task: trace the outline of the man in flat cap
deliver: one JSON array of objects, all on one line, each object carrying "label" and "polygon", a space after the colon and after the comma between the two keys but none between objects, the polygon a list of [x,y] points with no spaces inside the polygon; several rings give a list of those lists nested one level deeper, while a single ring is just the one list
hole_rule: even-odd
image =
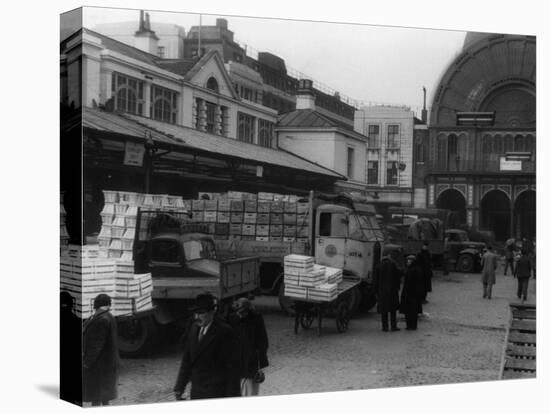
[{"label": "man in flat cap", "polygon": [[233,328],[238,339],[239,347],[239,368],[241,391],[241,396],[255,396],[259,395],[259,384],[264,381],[265,377],[262,369],[269,365],[267,356],[268,342],[268,338],[263,317],[259,312],[254,309],[249,299],[245,297],[241,297],[235,301],[233,308],[234,312],[229,315],[228,321]]},{"label": "man in flat cap", "polygon": [[83,325],[83,401],[91,402],[93,406],[108,405],[110,400],[117,398],[117,387],[119,360],[116,321],[110,312],[111,298],[106,294],[99,294],[94,300],[95,314]]},{"label": "man in flat cap", "polygon": [[208,292],[197,295],[193,309],[195,321],[190,327],[186,337],[181,365],[174,390],[176,399],[181,399],[187,383],[191,382],[190,399],[216,398],[240,396],[236,338],[231,327],[216,316],[216,298]]}]

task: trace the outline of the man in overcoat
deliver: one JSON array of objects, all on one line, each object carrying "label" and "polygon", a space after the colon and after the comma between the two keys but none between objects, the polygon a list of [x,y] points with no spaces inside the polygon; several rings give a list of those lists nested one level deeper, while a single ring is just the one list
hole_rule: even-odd
[{"label": "man in overcoat", "polygon": [[531,262],[530,258],[526,249],[522,247],[521,256],[516,265],[514,276],[518,279],[517,291],[517,295],[518,299],[527,300],[527,296],[528,284],[532,269]]},{"label": "man in overcoat", "polygon": [[189,329],[187,336],[179,372],[174,390],[176,399],[182,399],[182,395],[188,382],[191,382],[190,399],[216,398],[240,396],[240,389],[238,369],[237,343],[235,335],[231,327],[220,318],[215,316],[216,310],[215,298],[209,293],[198,294],[196,301],[196,305],[193,309],[196,321]]},{"label": "man in overcoat", "polygon": [[117,397],[117,387],[119,360],[116,321],[109,311],[111,304],[111,298],[106,294],[99,294],[94,300],[95,314],[84,324],[83,331],[83,401],[91,401],[92,406],[105,405]]},{"label": "man in overcoat", "polygon": [[418,254],[415,265],[420,267],[422,271],[422,282],[423,290],[422,299],[422,303],[428,303],[427,298],[427,294],[432,291],[432,277],[433,275],[431,254],[429,248],[428,242],[425,242],[422,247],[420,252]]},{"label": "man in overcoat", "polygon": [[259,395],[259,383],[256,377],[263,377],[263,371],[261,370],[269,365],[267,356],[268,342],[268,338],[263,317],[260,313],[253,308],[249,299],[244,297],[237,299],[234,305],[234,312],[229,315],[228,320],[230,324],[233,328],[237,336],[239,344],[239,370],[241,381],[241,396],[250,396]]},{"label": "man in overcoat", "polygon": [[492,288],[496,281],[495,271],[497,267],[497,257],[493,250],[492,246],[487,246],[487,250],[482,257],[481,266],[482,264],[482,274],[483,294],[483,298],[491,299],[492,293]]},{"label": "man in overcoat", "polygon": [[377,294],[377,300],[378,304],[377,309],[381,316],[382,328],[383,331],[388,331],[388,315],[390,318],[391,331],[398,331],[396,313],[399,306],[399,293],[401,273],[397,265],[388,252],[384,251],[382,260],[378,265],[374,273],[374,287]]},{"label": "man in overcoat", "polygon": [[401,294],[400,310],[405,316],[407,330],[417,330],[418,313],[422,313],[422,302],[425,290],[423,271],[414,255],[407,256],[407,269],[405,273],[403,286]]}]

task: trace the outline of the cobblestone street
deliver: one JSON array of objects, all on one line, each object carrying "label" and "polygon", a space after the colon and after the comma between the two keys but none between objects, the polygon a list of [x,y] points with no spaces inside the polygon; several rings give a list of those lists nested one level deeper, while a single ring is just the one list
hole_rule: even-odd
[{"label": "cobblestone street", "polygon": [[[447,277],[438,272],[434,278],[432,292],[423,310],[428,314],[420,319],[418,331],[404,331],[404,319],[398,319],[402,331],[385,333],[380,330],[378,313],[372,311],[357,315],[351,320],[348,332],[338,334],[333,319],[325,318],[321,337],[317,336],[316,330],[293,332],[293,319],[283,315],[274,297],[260,297],[255,300],[256,306],[264,315],[270,339],[269,355],[271,364],[266,370],[266,381],[261,387],[261,395],[281,395],[285,394],[379,388],[429,384],[443,384],[478,381],[492,381],[498,378],[506,326],[509,317],[508,303],[515,300],[516,279],[503,275],[500,267],[492,300],[483,299],[479,274],[450,273]],[[179,366],[180,354],[175,344],[166,346],[151,358],[123,360],[119,385],[119,398],[113,404],[128,404],[169,401],[173,400],[172,390]],[[535,280],[530,280],[530,301],[535,301]]]}]

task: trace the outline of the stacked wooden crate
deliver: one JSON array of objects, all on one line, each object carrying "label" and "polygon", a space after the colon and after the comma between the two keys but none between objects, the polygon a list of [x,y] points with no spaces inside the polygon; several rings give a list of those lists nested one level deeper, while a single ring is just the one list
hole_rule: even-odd
[{"label": "stacked wooden crate", "polygon": [[338,269],[331,268],[327,276],[326,266],[315,265],[313,257],[291,254],[284,257],[284,275],[285,295],[293,298],[300,299],[320,301],[331,301],[337,298],[338,292],[338,280],[341,281],[341,272],[338,278]]},{"label": "stacked wooden crate", "polygon": [[199,200],[185,200],[192,205],[193,221],[200,223],[215,224],[212,228],[211,234],[217,239],[231,239],[251,241],[307,242],[309,235],[309,202],[300,202],[297,196],[261,192],[257,194],[231,191],[225,193],[199,193]]}]

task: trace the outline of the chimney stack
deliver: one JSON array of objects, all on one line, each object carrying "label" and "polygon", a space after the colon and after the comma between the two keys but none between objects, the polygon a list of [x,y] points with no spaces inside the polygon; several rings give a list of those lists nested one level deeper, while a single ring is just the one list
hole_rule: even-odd
[{"label": "chimney stack", "polygon": [[154,31],[151,30],[150,21],[150,16],[142,10],[140,10],[140,15],[139,30],[135,32],[135,47],[151,54],[158,55],[158,43],[159,39],[156,35]]},{"label": "chimney stack", "polygon": [[296,109],[310,109],[315,110],[315,96],[313,90],[313,84],[312,80],[308,79],[300,79],[298,85],[296,96]]},{"label": "chimney stack", "polygon": [[426,99],[426,89],[427,88],[423,87],[423,108],[421,114],[421,119],[424,124],[428,123],[427,122],[427,118]]}]

